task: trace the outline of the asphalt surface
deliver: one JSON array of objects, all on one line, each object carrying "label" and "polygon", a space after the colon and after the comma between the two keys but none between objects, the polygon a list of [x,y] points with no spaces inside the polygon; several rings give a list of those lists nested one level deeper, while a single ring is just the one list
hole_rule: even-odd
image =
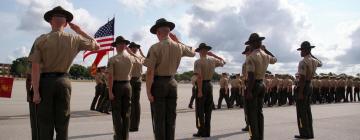
[{"label": "asphalt surface", "polygon": [[[72,82],[71,115],[69,130],[69,140],[111,140],[113,133],[112,119],[111,115],[107,115],[92,111],[89,111],[89,107],[94,94],[94,83],[86,82]],[[342,103],[334,104],[312,105],[312,109],[314,126],[315,140],[360,140],[360,103]],[[28,105],[26,101],[25,81],[15,81],[13,89],[12,99],[0,98],[0,140],[24,140],[31,139]],[[296,119],[296,115],[295,106],[284,106],[278,107],[264,108],[265,128],[265,140],[294,140],[294,135],[298,134]],[[249,137],[248,133],[240,131],[245,126],[243,109],[237,108],[227,109],[223,100],[223,109],[213,111],[211,127],[211,137],[206,139],[214,140],[221,139],[234,139],[247,140]],[[195,117],[194,110],[187,108],[191,93],[191,85],[187,84],[178,84],[178,98],[176,130],[176,139],[182,140],[193,139],[192,134],[197,131],[195,124]],[[153,134],[149,104],[145,92],[145,84],[143,84],[143,89],[141,95],[141,119],[139,131],[130,133],[130,139],[138,139],[145,140],[154,139]],[[215,104],[217,104],[219,86],[214,84],[214,96]]]}]

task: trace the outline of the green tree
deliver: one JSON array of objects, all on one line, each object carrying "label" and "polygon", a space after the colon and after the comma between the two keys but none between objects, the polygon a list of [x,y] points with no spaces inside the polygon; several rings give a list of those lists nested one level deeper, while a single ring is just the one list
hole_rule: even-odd
[{"label": "green tree", "polygon": [[75,79],[82,78],[86,78],[89,72],[87,68],[83,66],[78,64],[75,64],[71,66],[70,71],[71,72],[69,72],[71,76]]},{"label": "green tree", "polygon": [[27,57],[22,57],[20,58],[15,59],[17,60],[12,61],[12,63],[10,71],[11,75],[18,77],[23,77],[26,73],[28,68],[29,62]]}]

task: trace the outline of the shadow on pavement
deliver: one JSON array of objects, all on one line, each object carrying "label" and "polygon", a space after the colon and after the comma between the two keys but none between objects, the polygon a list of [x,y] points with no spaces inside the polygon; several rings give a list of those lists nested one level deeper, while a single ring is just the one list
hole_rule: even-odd
[{"label": "shadow on pavement", "polygon": [[104,133],[100,134],[93,134],[83,135],[75,136],[71,136],[67,139],[78,139],[87,138],[99,136],[109,135],[113,135],[113,133]]},{"label": "shadow on pavement", "polygon": [[238,131],[238,132],[227,133],[227,134],[216,135],[206,138],[198,138],[194,137],[179,139],[177,140],[197,140],[201,139],[210,140],[217,140],[226,138],[231,136],[236,135],[246,134],[247,132],[242,131]]}]

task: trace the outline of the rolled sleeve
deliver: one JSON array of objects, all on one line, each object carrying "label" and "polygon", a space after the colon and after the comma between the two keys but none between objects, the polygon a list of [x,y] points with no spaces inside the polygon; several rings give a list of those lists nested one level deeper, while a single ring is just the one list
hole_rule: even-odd
[{"label": "rolled sleeve", "polygon": [[98,45],[96,41],[97,40],[92,39],[88,39],[83,37],[79,35],[78,36],[77,34],[76,39],[78,43],[78,46],[80,51],[84,50],[88,50],[90,51],[95,50],[99,47],[97,47]]},{"label": "rolled sleeve", "polygon": [[269,57],[269,61],[270,59],[269,63],[271,64],[275,64],[277,62],[277,58],[275,57],[271,57],[273,56],[268,55]]},{"label": "rolled sleeve", "polygon": [[156,63],[157,59],[156,53],[155,52],[152,46],[149,50],[149,51],[146,58],[145,59],[143,63],[144,66],[150,68],[155,68]]},{"label": "rolled sleeve", "polygon": [[213,62],[215,63],[215,67],[223,67],[225,65],[224,61],[222,61],[218,59],[212,58]]},{"label": "rolled sleeve", "polygon": [[194,57],[195,56],[195,52],[193,51],[192,47],[186,46],[178,43],[179,47],[180,46],[182,50],[182,56],[184,57],[185,56],[190,57]]}]

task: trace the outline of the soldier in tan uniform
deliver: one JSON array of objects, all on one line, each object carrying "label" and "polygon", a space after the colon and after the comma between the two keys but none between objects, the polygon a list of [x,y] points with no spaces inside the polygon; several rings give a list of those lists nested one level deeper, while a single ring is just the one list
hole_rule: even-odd
[{"label": "soldier in tan uniform", "polygon": [[259,37],[258,33],[254,33],[250,35],[249,40],[244,45],[249,45],[254,49],[245,60],[246,65],[246,70],[248,74],[247,90],[245,94],[246,105],[249,122],[249,132],[251,140],[264,140],[264,120],[262,111],[264,94],[265,94],[265,87],[263,82],[268,65],[276,63],[277,60],[272,53],[271,53],[262,45],[262,41],[266,37]]},{"label": "soldier in tan uniform", "polygon": [[196,96],[197,84],[196,85],[197,78],[197,74],[195,74],[191,77],[192,91],[192,95],[190,99],[189,106],[188,104],[188,108],[192,109],[193,107],[192,106]]},{"label": "soldier in tan uniform", "polygon": [[336,89],[336,78],[335,80],[336,77],[335,76],[331,76],[329,82],[329,92],[330,94],[331,102],[334,102],[335,101]]},{"label": "soldier in tan uniform", "polygon": [[146,58],[143,65],[147,67],[146,83],[147,95],[149,100],[151,104],[152,115],[153,119],[153,128],[155,135],[155,140],[173,140],[175,136],[176,107],[177,101],[177,83],[174,76],[180,63],[181,58],[186,56],[191,57],[195,57],[195,51],[193,48],[186,46],[177,40],[176,36],[170,36],[170,31],[175,28],[175,23],[170,22],[163,18],[157,20],[155,25],[151,26],[150,32],[157,35],[159,42],[151,46],[149,50]]},{"label": "soldier in tan uniform", "polygon": [[285,81],[284,86],[286,92],[286,96],[285,101],[287,98],[289,105],[292,105],[294,100],[293,97],[293,92],[292,85],[293,87],[293,82],[290,77],[290,75],[286,75],[286,78],[283,80]]},{"label": "soldier in tan uniform", "polygon": [[[136,58],[134,59],[139,59],[139,61],[135,61],[131,73],[131,78],[130,83],[132,88],[131,105],[130,122],[130,126],[129,131],[132,132],[138,131],[139,127],[141,111],[140,105],[140,101],[141,83],[142,85],[141,77],[143,72],[142,71],[142,64],[145,57],[141,49],[141,46],[135,43],[136,42],[131,42],[129,46],[130,49],[132,53],[136,55]],[[140,55],[136,54],[139,52]]]},{"label": "soldier in tan uniform", "polygon": [[[68,128],[70,116],[70,106],[71,84],[68,78],[68,73],[72,62],[78,53],[82,50],[95,50],[99,48],[99,46],[94,39],[89,36],[78,26],[72,23],[73,15],[59,6],[45,13],[44,18],[51,25],[52,29],[51,33],[44,34],[37,38],[34,43],[34,52],[29,56],[32,63],[32,84],[34,91],[33,101],[37,106],[37,115],[39,134],[39,140],[48,140],[53,139],[54,129],[56,130],[56,139],[61,139],[63,140],[68,139]],[[67,33],[64,30],[68,23],[71,29],[75,31],[78,35]]]},{"label": "soldier in tan uniform", "polygon": [[[247,80],[247,73],[246,69],[247,65],[246,67],[246,62],[244,62],[242,66],[242,70],[243,80],[244,81],[243,84],[243,88],[242,95],[240,95],[244,98],[242,98],[244,103],[244,109],[245,119],[246,125],[243,129],[242,127],[242,131],[249,131],[249,123],[246,107],[245,93],[247,89],[246,90]],[[247,57],[248,57],[248,55],[252,52],[252,48],[250,46],[246,46],[245,50],[241,53]]]},{"label": "soldier in tan uniform", "polygon": [[320,95],[319,90],[320,92],[319,87],[319,83],[320,85],[319,80],[319,76],[315,76],[311,83],[312,83],[313,90],[313,94],[311,96],[311,100],[313,104],[316,104],[318,100],[320,104]]},{"label": "soldier in tan uniform", "polygon": [[124,51],[131,52],[127,46],[130,42],[121,36],[118,36],[115,41],[111,44],[116,48],[117,54],[109,59],[108,64],[108,74],[109,98],[111,102],[113,123],[115,133],[114,134],[114,140],[127,140],[129,131],[129,123],[131,108],[132,88],[130,83],[132,70],[135,63],[141,63],[139,59],[134,57]]},{"label": "soldier in tan uniform", "polygon": [[301,135],[295,135],[295,138],[304,139],[310,139],[314,138],[314,136],[312,124],[312,115],[310,106],[310,102],[309,98],[312,93],[312,88],[311,81],[316,72],[317,67],[321,67],[322,65],[321,61],[319,60],[311,54],[311,49],[315,47],[316,46],[311,46],[311,45],[308,41],[304,41],[301,45],[301,47],[297,50],[301,51],[301,56],[304,59],[299,62],[298,71],[300,77],[299,78],[298,93],[296,99],[296,104],[297,118],[299,133]]},{"label": "soldier in tan uniform", "polygon": [[360,89],[360,80],[357,76],[354,80],[354,101],[356,101],[356,95],[358,100],[357,100],[359,103],[360,99],[359,93]]},{"label": "soldier in tan uniform", "polygon": [[285,99],[286,101],[285,95],[284,80],[283,75],[279,75],[277,87],[278,92],[277,90],[278,97],[277,95],[278,99],[278,106],[281,106],[285,104],[286,103]]},{"label": "soldier in tan uniform", "polygon": [[279,75],[278,74],[274,74],[276,75],[272,77],[271,84],[270,83],[271,87],[271,91],[270,96],[271,100],[271,104],[270,106],[276,105],[275,104],[278,102],[279,98],[278,100],[279,96],[278,91]]},{"label": "soldier in tan uniform", "polygon": [[99,105],[99,102],[102,101],[98,99],[100,98],[101,99],[100,97],[103,93],[105,86],[104,88],[104,84],[102,78],[103,72],[102,74],[101,68],[97,68],[97,71],[95,76],[94,76],[96,84],[95,89],[95,95],[92,101],[90,108],[91,111],[92,109],[92,111],[96,110],[96,105],[100,106]]},{"label": "soldier in tan uniform", "polygon": [[[346,84],[346,91],[345,102],[350,102],[348,101],[353,102],[353,82],[352,77],[348,76],[350,77],[347,77]],[[350,99],[349,101],[349,97],[350,95]]]},{"label": "soldier in tan uniform", "polygon": [[224,98],[228,108],[232,108],[232,106],[230,102],[229,95],[229,81],[228,74],[226,73],[222,73],[222,77],[221,77],[219,82],[220,86],[219,97],[217,107],[217,109],[221,109],[222,101]]},{"label": "soldier in tan uniform", "polygon": [[265,74],[264,83],[265,88],[264,101],[264,105],[268,103],[269,99],[269,95],[268,91],[269,83],[270,85],[268,78],[269,80],[269,74],[267,73]]},{"label": "soldier in tan uniform", "polygon": [[[240,98],[240,92],[241,80],[238,78],[236,78],[240,76],[237,76],[238,74],[235,75],[230,77],[230,86],[231,84],[230,93],[231,91],[230,102],[231,106],[233,106],[235,104],[235,106],[240,106],[241,103]],[[236,102],[236,104],[234,103]]]},{"label": "soldier in tan uniform", "polygon": [[[212,92],[213,87],[210,81],[211,81],[212,78],[216,67],[222,67],[225,63],[225,61],[221,58],[217,56],[208,51],[210,51],[212,47],[209,46],[202,42],[196,50],[200,55],[200,59],[196,60],[194,64],[194,71],[197,75],[197,85],[198,87],[196,101],[196,125],[199,131],[192,136],[197,137],[210,137],[211,121],[212,106],[213,100],[213,96]],[[215,57],[207,57],[207,55],[213,56]]]}]

